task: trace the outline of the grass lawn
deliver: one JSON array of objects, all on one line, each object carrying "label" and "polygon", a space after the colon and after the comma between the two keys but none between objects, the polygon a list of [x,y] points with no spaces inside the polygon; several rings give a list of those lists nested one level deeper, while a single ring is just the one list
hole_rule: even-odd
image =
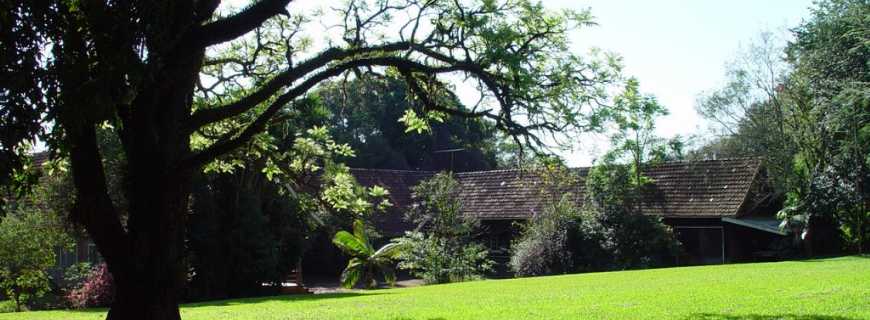
[{"label": "grass lawn", "polygon": [[[521,279],[483,281],[456,284],[333,294],[234,300],[184,305],[181,310],[183,319],[252,319],[259,320],[282,319],[709,319],[726,320],[741,319],[764,320],[783,319],[792,320],[823,319],[827,320],[870,319],[870,256],[789,262],[726,265],[583,274]],[[103,319],[106,310],[60,311],[0,314],[0,320],[11,319]]]}]

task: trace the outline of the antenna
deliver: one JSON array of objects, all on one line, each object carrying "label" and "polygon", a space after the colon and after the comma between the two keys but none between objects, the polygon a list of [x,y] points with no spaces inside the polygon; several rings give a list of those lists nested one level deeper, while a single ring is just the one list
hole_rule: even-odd
[{"label": "antenna", "polygon": [[460,152],[466,150],[463,148],[457,148],[453,149],[449,149],[439,150],[433,151],[433,154],[449,153],[450,155],[450,172],[454,172],[454,161],[455,153]]}]

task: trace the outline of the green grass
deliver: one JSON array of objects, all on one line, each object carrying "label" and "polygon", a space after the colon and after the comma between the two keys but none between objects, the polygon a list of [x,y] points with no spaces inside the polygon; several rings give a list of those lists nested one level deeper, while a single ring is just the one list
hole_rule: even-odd
[{"label": "green grass", "polygon": [[[183,319],[251,319],[260,320],[283,319],[711,319],[722,320],[743,319],[762,320],[785,319],[793,320],[822,319],[831,320],[870,319],[870,257],[844,257],[831,259],[787,262],[709,266],[599,273],[518,279],[483,281],[446,285],[335,294],[231,300],[185,305],[181,310]],[[0,319],[103,319],[106,310],[59,311],[0,314]]]}]

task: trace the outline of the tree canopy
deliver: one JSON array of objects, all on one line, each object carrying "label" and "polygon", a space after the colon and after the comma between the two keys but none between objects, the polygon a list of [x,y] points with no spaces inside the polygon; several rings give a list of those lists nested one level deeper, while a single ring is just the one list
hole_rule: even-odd
[{"label": "tree canopy", "polygon": [[849,249],[860,252],[866,248],[870,234],[870,198],[868,191],[870,156],[870,106],[869,102],[870,65],[866,64],[870,56],[870,30],[867,23],[870,6],[865,0],[831,0],[818,2],[812,9],[811,18],[792,30],[794,40],[785,44],[766,33],[731,65],[730,80],[726,86],[705,96],[698,107],[702,115],[719,123],[729,135],[711,145],[710,150],[724,150],[733,155],[761,156],[765,159],[775,186],[785,199],[785,208],[780,214],[786,224],[796,225],[803,229],[802,236],[818,254],[840,251],[840,239],[845,240]]},{"label": "tree canopy", "polygon": [[[0,94],[2,133],[0,171],[4,185],[21,180],[28,144],[45,143],[54,157],[68,157],[76,192],[71,217],[85,228],[106,261],[116,283],[117,296],[109,313],[109,319],[178,319],[178,290],[186,275],[180,258],[184,249],[185,218],[193,175],[202,168],[232,170],[233,157],[264,158],[267,174],[293,191],[305,185],[291,180],[322,169],[332,155],[349,156],[353,151],[328,137],[328,128],[296,128],[292,149],[273,152],[276,141],[263,132],[280,127],[284,120],[310,112],[311,91],[328,79],[394,76],[404,80],[420,109],[404,114],[403,123],[416,130],[449,117],[477,117],[490,120],[494,126],[525,146],[544,146],[542,135],[554,132],[575,133],[597,127],[608,86],[618,79],[618,59],[605,55],[578,56],[569,50],[567,31],[593,24],[589,11],[547,11],[542,5],[523,0],[487,1],[348,1],[322,12],[332,19],[311,11],[296,12],[290,0],[259,0],[237,10],[226,10],[219,0],[160,1],[71,1],[4,2],[2,9],[2,69],[6,73]],[[124,203],[112,202],[107,181],[105,153],[97,141],[99,128],[110,128],[121,149]],[[334,169],[323,176],[322,198],[327,205],[364,209],[357,199],[347,199],[346,170]],[[460,109],[455,103],[457,81],[479,93],[479,102]]]}]

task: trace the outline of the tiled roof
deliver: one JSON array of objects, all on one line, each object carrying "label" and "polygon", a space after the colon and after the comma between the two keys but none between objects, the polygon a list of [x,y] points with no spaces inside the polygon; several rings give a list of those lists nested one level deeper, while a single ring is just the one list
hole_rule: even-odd
[{"label": "tiled roof", "polygon": [[[761,179],[761,161],[751,158],[685,162],[672,162],[650,166],[644,169],[644,175],[653,180],[649,192],[644,195],[643,213],[667,217],[737,217],[748,213],[749,203]],[[456,177],[462,186],[458,196],[462,204],[464,213],[483,219],[528,219],[541,210],[547,198],[540,193],[541,177],[529,171],[513,170],[494,170],[474,172],[457,173]],[[421,180],[432,176],[435,172],[386,170],[353,169],[353,173],[361,184],[369,186],[377,184],[391,190],[391,200],[396,208],[385,219],[400,219],[401,211],[412,203],[411,188]],[[577,168],[580,178],[575,189],[579,200],[583,193],[583,178],[588,172],[588,168]]]},{"label": "tiled roof", "polygon": [[643,173],[653,180],[650,193],[644,196],[644,213],[671,217],[734,217],[746,214],[743,209],[755,195],[754,191],[761,183],[761,161],[753,158],[667,163],[649,167]]}]

